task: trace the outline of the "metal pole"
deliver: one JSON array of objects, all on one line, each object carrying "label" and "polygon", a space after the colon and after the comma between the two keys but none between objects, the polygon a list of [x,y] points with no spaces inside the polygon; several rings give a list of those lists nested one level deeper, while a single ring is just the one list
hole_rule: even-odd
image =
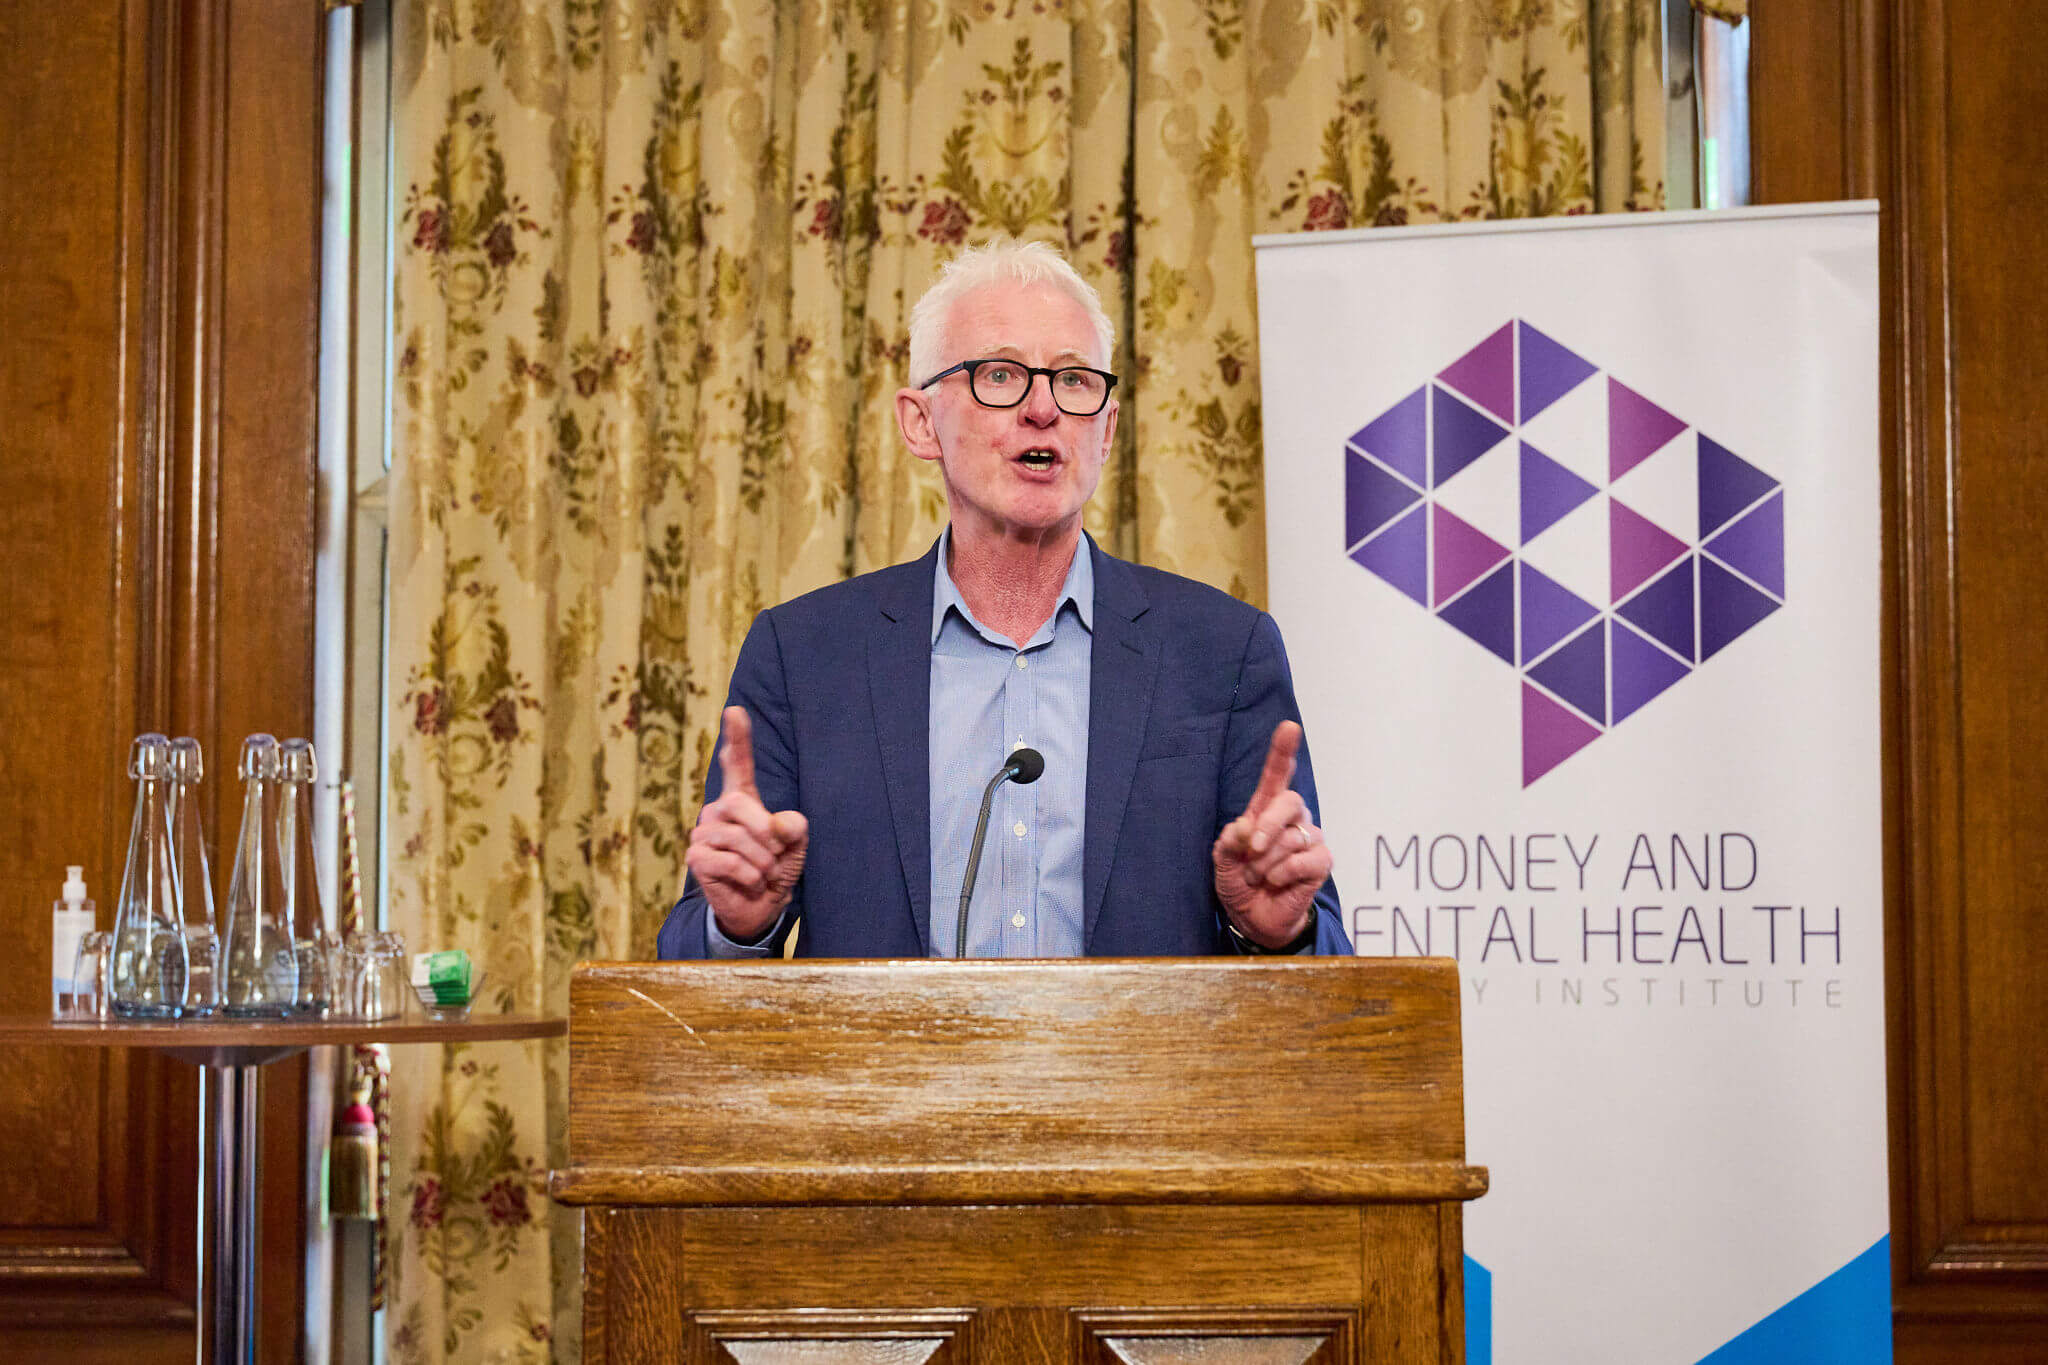
[{"label": "metal pole", "polygon": [[259,1133],[259,1066],[237,1066],[239,1114],[237,1141],[238,1186],[235,1217],[238,1243],[235,1285],[236,1336],[233,1354],[220,1357],[244,1365],[255,1365],[257,1358],[257,1267],[260,1263],[260,1228],[258,1219],[260,1160]]},{"label": "metal pole", "polygon": [[197,1345],[201,1365],[216,1365],[237,1360],[236,1289],[241,1258],[235,1242],[241,1198],[238,1190],[241,1069],[227,1064],[201,1066],[204,1168],[199,1216],[203,1313]]}]

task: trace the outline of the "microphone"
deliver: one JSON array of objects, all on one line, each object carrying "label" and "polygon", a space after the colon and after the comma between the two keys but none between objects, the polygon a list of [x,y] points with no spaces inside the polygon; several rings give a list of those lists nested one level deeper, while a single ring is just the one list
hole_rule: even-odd
[{"label": "microphone", "polygon": [[998,787],[1007,780],[1028,786],[1043,774],[1045,763],[1042,754],[1032,748],[1018,748],[1011,753],[1002,768],[997,771],[985,788],[972,841],[959,903],[955,958],[964,958],[967,934],[968,912],[986,832],[993,797]]}]

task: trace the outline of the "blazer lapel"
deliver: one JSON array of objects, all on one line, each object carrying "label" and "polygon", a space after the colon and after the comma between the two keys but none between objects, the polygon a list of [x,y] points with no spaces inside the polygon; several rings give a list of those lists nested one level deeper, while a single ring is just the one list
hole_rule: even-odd
[{"label": "blazer lapel", "polygon": [[1161,652],[1140,620],[1150,604],[1129,566],[1095,548],[1091,537],[1096,602],[1091,654],[1090,699],[1084,843],[1084,953],[1093,939],[1152,701]]},{"label": "blazer lapel", "polygon": [[929,716],[931,610],[937,543],[919,560],[883,574],[878,593],[881,619],[867,641],[870,700],[881,753],[883,778],[917,936],[926,956],[930,953],[930,873]]}]

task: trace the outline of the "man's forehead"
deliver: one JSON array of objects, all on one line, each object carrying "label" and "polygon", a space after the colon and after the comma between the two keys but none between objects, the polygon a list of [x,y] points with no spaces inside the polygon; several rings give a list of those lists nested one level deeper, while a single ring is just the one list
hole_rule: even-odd
[{"label": "man's forehead", "polygon": [[964,358],[968,349],[978,356],[1014,355],[1022,359],[1039,354],[1091,364],[1097,340],[1092,322],[1083,304],[1055,285],[1044,283],[1026,284],[1008,280],[991,282],[962,295],[952,310],[947,341]]},{"label": "man's forehead", "polygon": [[975,347],[976,357],[1028,360],[1034,353],[1049,354],[1050,358],[1085,363],[1092,362],[1092,349],[1064,347],[1049,353],[1044,352],[1043,345],[1033,345],[1023,341],[986,341]]}]

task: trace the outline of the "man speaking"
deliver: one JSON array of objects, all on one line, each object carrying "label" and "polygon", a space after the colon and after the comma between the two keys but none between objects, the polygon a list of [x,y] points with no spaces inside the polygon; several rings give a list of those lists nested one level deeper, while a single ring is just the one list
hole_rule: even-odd
[{"label": "man speaking", "polygon": [[922,559],[854,578],[761,613],[738,654],[702,814],[689,842],[685,891],[658,935],[663,958],[775,955],[800,922],[799,954],[834,957],[954,956],[1049,957],[1349,952],[1316,812],[1313,778],[1279,631],[1270,617],[1210,587],[1107,556],[1081,529],[1116,430],[1112,326],[1093,290],[1050,246],[1007,242],[967,251],[951,262],[910,315],[910,386],[896,394],[897,423],[911,452],[941,467],[950,525]]}]

